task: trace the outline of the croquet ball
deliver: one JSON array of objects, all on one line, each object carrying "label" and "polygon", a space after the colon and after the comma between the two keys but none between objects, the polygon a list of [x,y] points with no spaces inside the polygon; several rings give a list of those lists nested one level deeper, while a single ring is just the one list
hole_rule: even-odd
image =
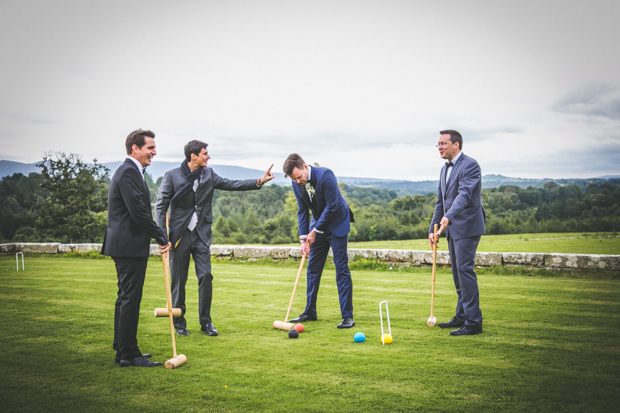
[{"label": "croquet ball", "polygon": [[360,342],[364,342],[366,338],[365,339],[365,335],[361,332],[356,332],[354,336],[354,341],[358,343]]},{"label": "croquet ball", "polygon": [[299,334],[297,330],[293,329],[291,330],[290,330],[288,334],[289,338],[298,338]]},{"label": "croquet ball", "polygon": [[299,324],[301,323],[294,325],[294,329],[299,333],[303,332],[305,330],[303,324]]},{"label": "croquet ball", "polygon": [[384,333],[382,342],[386,344],[388,344],[392,343],[393,340],[391,335],[389,334],[385,334]]}]

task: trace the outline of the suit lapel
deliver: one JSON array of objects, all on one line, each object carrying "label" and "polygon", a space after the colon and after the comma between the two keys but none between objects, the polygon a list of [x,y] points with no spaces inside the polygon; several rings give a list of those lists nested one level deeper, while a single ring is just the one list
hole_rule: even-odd
[{"label": "suit lapel", "polygon": [[443,199],[445,200],[447,187],[446,188],[447,183],[446,182],[447,168],[445,165],[442,169],[440,178],[441,180],[441,187]]},{"label": "suit lapel", "polygon": [[462,164],[463,164],[463,160],[465,156],[466,155],[462,154],[461,155],[452,168],[449,179],[446,184],[446,190],[448,185],[449,186],[451,182],[454,182],[457,176],[458,171],[459,171]]}]

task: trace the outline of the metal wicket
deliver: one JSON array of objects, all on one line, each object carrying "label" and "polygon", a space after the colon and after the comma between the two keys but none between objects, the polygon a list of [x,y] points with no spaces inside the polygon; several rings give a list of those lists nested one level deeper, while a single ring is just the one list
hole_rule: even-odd
[{"label": "metal wicket", "polygon": [[18,256],[21,255],[22,261],[22,270],[25,271],[24,263],[24,259],[23,252],[17,252],[16,255],[16,267],[18,272],[19,270],[19,263]]},{"label": "metal wicket", "polygon": [[382,308],[382,304],[385,303],[386,310],[387,320],[389,334],[391,337],[391,326],[390,322],[388,305],[387,301],[383,301],[379,303],[380,316],[381,322],[381,340],[383,344],[384,345],[385,345],[384,336],[384,328],[383,321]]}]

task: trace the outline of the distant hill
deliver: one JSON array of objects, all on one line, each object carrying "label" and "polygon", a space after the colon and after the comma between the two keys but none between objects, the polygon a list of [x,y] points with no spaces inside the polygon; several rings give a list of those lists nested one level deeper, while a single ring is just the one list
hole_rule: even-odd
[{"label": "distant hill", "polygon": [[[358,186],[376,189],[383,189],[394,190],[401,196],[419,194],[424,194],[437,191],[438,181],[412,181],[357,177],[339,177],[339,181],[353,187]],[[596,180],[620,178],[620,175],[609,175],[588,179],[530,179],[506,177],[499,175],[488,174],[483,176],[482,182],[484,188],[499,187],[503,185],[514,185],[523,188],[530,186],[540,188],[547,182],[554,181],[561,185],[568,185],[577,184],[582,186]],[[244,179],[256,179],[263,176],[266,171],[235,166],[223,165],[209,165],[217,174],[223,177],[235,180]],[[29,164],[4,160],[0,160],[0,179],[6,176],[10,176],[16,173],[27,175],[32,172],[40,173],[40,169],[36,167],[36,163]],[[170,162],[156,161],[146,170],[155,180],[163,176],[165,172],[179,166],[181,162]],[[279,185],[290,185],[290,180],[282,173],[272,171],[275,177],[272,183]],[[110,177],[120,165],[121,161],[102,164],[110,169]]]},{"label": "distant hill", "polygon": [[4,160],[0,160],[0,179],[6,176],[10,176],[16,173],[22,173],[23,175],[27,175],[33,172],[40,172],[40,170],[35,163],[29,164],[23,163]]}]

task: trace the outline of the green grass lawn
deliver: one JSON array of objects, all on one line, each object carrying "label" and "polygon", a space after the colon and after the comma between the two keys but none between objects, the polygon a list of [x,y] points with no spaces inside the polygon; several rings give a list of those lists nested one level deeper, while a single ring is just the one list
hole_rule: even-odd
[{"label": "green grass lawn", "polygon": [[[616,255],[620,254],[620,235],[612,233],[541,233],[537,234],[487,235],[482,237],[478,248],[478,252],[529,252],[552,253],[591,254]],[[428,239],[415,240],[382,241],[370,242],[349,242],[349,248],[390,249],[429,250]],[[445,238],[440,241],[440,248],[446,246]]]},{"label": "green grass lawn", "polygon": [[[430,313],[430,270],[353,271],[356,326],[350,330],[335,329],[340,319],[333,267],[326,269],[318,299],[319,321],[305,323],[306,331],[296,340],[287,339],[286,332],[272,329],[272,321],[284,319],[299,262],[263,263],[214,262],[214,299],[212,314],[221,336],[209,338],[200,332],[197,317],[197,284],[191,273],[187,288],[189,337],[177,337],[177,348],[189,361],[176,370],[120,368],[113,361],[112,339],[116,276],[111,259],[90,259],[25,255],[26,271],[16,272],[14,256],[0,256],[1,359],[0,372],[0,409],[4,412],[175,412],[179,411],[370,412],[465,412],[496,411],[519,412],[616,412],[620,402],[620,281],[558,276],[549,277],[483,274],[479,278],[485,334],[469,337],[451,337],[446,330],[425,327]],[[152,310],[165,304],[162,265],[157,257],[149,261],[138,336],[140,348],[162,362],[172,357],[168,318],[153,318]],[[451,276],[446,269],[438,269],[435,313],[440,323],[452,317],[456,297]],[[394,343],[381,346],[378,305],[381,300],[388,300]],[[305,300],[305,281],[303,276],[291,314],[301,314]],[[359,330],[368,337],[365,343],[354,343],[352,335]]]}]

